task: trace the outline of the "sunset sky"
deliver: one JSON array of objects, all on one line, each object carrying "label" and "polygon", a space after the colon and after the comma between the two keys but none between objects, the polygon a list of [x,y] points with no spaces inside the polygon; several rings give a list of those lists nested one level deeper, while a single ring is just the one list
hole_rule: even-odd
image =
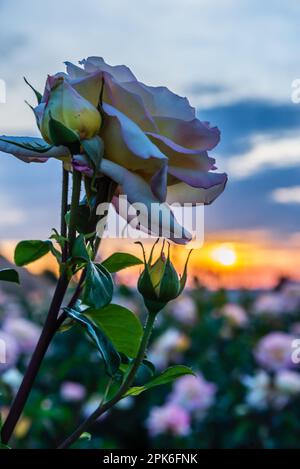
[{"label": "sunset sky", "polygon": [[[7,104],[0,104],[0,134],[37,135],[34,117],[23,100],[33,101],[32,94],[21,78],[25,76],[41,91],[47,74],[63,70],[63,60],[77,61],[91,55],[100,55],[111,64],[124,63],[131,67],[140,80],[153,85],[166,85],[179,94],[188,96],[202,120],[208,120],[221,129],[222,141],[212,154],[217,159],[220,169],[229,172],[229,183],[225,192],[205,213],[205,246],[193,256],[192,265],[195,273],[200,273],[210,285],[217,281],[228,286],[271,286],[279,275],[298,275],[300,260],[300,105],[291,102],[292,81],[300,77],[299,27],[300,2],[296,0],[275,0],[271,3],[254,0],[163,0],[84,0],[40,2],[36,0],[0,0],[0,79],[5,80],[7,89]],[[11,253],[11,241],[23,238],[47,238],[52,227],[58,226],[58,216],[60,167],[54,160],[43,165],[27,164],[0,153],[0,241],[4,253]]]}]

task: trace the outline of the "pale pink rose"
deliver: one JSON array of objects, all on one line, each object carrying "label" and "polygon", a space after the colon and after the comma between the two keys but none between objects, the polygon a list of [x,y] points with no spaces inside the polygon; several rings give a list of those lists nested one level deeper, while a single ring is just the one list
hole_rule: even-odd
[{"label": "pale pink rose", "polygon": [[26,319],[18,317],[7,317],[4,322],[3,326],[3,330],[17,341],[19,349],[23,353],[30,354],[34,350],[40,336],[41,332],[41,327]]},{"label": "pale pink rose", "polygon": [[208,409],[212,406],[215,400],[216,388],[216,384],[206,381],[202,375],[198,374],[197,376],[189,375],[179,378],[175,383],[172,391],[168,399],[170,403],[178,405],[197,416],[203,418]]},{"label": "pale pink rose", "polygon": [[190,417],[187,411],[181,407],[175,404],[170,403],[160,407],[153,407],[147,420],[146,425],[151,436],[156,436],[162,434],[170,434],[173,436],[187,436],[190,432]]},{"label": "pale pink rose", "polygon": [[83,400],[86,395],[86,390],[84,386],[79,383],[74,382],[70,381],[66,381],[61,385],[60,392],[61,396],[63,400],[71,402],[75,402]]},{"label": "pale pink rose", "polygon": [[256,346],[254,351],[254,355],[258,363],[265,368],[272,370],[277,370],[282,369],[289,368],[293,366],[292,358],[292,345],[294,337],[286,333],[282,332],[271,332],[260,340]]},{"label": "pale pink rose", "polygon": [[[188,101],[165,88],[148,86],[140,82],[126,66],[110,66],[100,57],[91,57],[80,62],[80,67],[67,62],[67,73],[59,73],[48,78],[41,104],[35,109],[36,119],[43,135],[50,141],[47,129],[49,117],[48,106],[52,107],[58,119],[84,137],[89,138],[94,135],[99,124],[93,116],[100,101],[104,118],[97,134],[104,140],[104,157],[98,170],[118,184],[113,202],[118,209],[118,197],[126,193],[129,204],[143,203],[145,207],[140,213],[139,217],[142,225],[147,226],[148,212],[153,203],[162,203],[163,217],[164,222],[171,225],[170,239],[182,244],[191,240],[191,234],[180,227],[169,205],[174,202],[182,204],[186,202],[209,204],[215,200],[224,189],[227,181],[227,174],[216,172],[215,160],[207,154],[219,143],[220,133],[217,127],[213,127],[207,122],[201,122],[196,116],[195,110]],[[91,177],[91,164],[84,154],[76,155],[72,158],[68,149],[62,146],[57,146],[42,154],[35,153],[28,145],[44,143],[41,139],[28,138],[0,137],[0,151],[13,154],[24,161],[44,161],[50,157],[62,158],[77,169]],[[163,226],[151,226],[151,233],[157,235],[163,227],[167,233],[167,227]],[[77,123],[77,114],[72,111],[78,108],[86,120]],[[63,96],[67,96],[66,113],[61,105]]]}]

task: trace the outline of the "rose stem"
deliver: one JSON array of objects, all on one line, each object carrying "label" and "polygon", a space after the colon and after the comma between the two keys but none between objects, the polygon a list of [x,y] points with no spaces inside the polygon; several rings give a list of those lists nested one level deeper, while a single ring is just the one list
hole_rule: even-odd
[{"label": "rose stem", "polygon": [[89,429],[95,422],[99,417],[119,401],[130,387],[133,381],[137,371],[144,358],[151,334],[156,316],[156,313],[149,313],[144,330],[144,332],[140,346],[136,357],[134,361],[131,369],[128,375],[119,390],[113,398],[99,407],[75,430],[73,434],[68,437],[57,449],[65,449],[72,445],[81,435],[83,433]]},{"label": "rose stem", "polygon": [[[57,317],[65,294],[69,283],[69,280],[65,271],[59,276],[59,278],[49,310],[41,335],[30,362],[20,387],[11,407],[10,411],[2,428],[1,435],[1,439],[4,444],[8,443],[25,405],[46,352],[53,337],[57,329],[56,324]],[[72,200],[69,233],[69,250],[71,251],[76,234],[76,213],[80,198],[81,176],[75,172],[73,180]],[[62,196],[62,209],[61,218],[64,220],[67,208],[68,179],[63,171]],[[61,226],[64,232],[66,229],[63,220]]]}]

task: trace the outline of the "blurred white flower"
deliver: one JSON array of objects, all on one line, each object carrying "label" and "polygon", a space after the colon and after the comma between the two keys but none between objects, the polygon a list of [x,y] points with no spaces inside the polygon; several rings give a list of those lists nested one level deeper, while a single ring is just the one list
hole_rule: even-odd
[{"label": "blurred white flower", "polygon": [[162,434],[170,434],[173,436],[187,436],[190,432],[190,417],[188,412],[184,409],[176,404],[169,403],[165,405],[158,407],[153,407],[147,420],[146,425],[150,435],[155,436]]},{"label": "blurred white flower", "polygon": [[249,389],[246,398],[246,404],[250,407],[259,410],[263,410],[268,408],[281,409],[289,403],[292,397],[300,394],[300,374],[296,372],[288,370],[281,370],[276,373],[273,378],[265,371],[260,370],[253,376],[246,376],[242,381],[244,385]]},{"label": "blurred white flower", "polygon": [[26,353],[28,354],[32,353],[37,343],[41,333],[41,327],[26,319],[18,317],[7,317],[3,324],[3,330],[8,334],[14,338],[18,343],[19,348],[22,353]]},{"label": "blurred white flower", "polygon": [[20,350],[17,342],[14,337],[13,337],[2,330],[0,330],[0,373],[14,366],[18,359]]},{"label": "blurred white flower", "polygon": [[248,392],[246,398],[246,402],[249,407],[257,409],[264,409],[268,406],[268,402],[270,389],[270,385],[271,381],[269,376],[264,370],[260,370],[253,376],[247,376],[242,379],[242,383],[248,388]]},{"label": "blurred white flower", "polygon": [[254,355],[258,363],[263,367],[272,370],[276,370],[293,367],[293,363],[291,359],[292,353],[292,343],[294,339],[293,336],[283,332],[271,332],[260,340],[256,346],[254,351]]},{"label": "blurred white flower", "polygon": [[23,377],[23,376],[19,371],[17,368],[10,368],[2,374],[1,379],[1,381],[11,388],[13,392],[17,391],[22,381]]},{"label": "blurred white flower", "polygon": [[184,376],[176,381],[168,400],[169,402],[180,406],[189,412],[193,413],[197,418],[203,418],[206,412],[213,404],[215,400],[216,388],[216,384],[206,381],[202,375],[198,374],[197,376],[190,375]]},{"label": "blurred white flower", "polygon": [[158,369],[162,369],[166,367],[170,362],[179,361],[183,352],[187,350],[190,344],[189,338],[183,333],[174,328],[170,328],[159,337],[153,344],[149,352],[149,360],[153,362]]},{"label": "blurred white flower", "polygon": [[299,299],[292,292],[293,290],[287,285],[277,292],[270,292],[264,293],[259,296],[254,303],[253,308],[254,314],[259,315],[279,316],[283,314],[290,313],[294,312],[297,308],[300,303]]},{"label": "blurred white flower", "polygon": [[86,391],[85,387],[81,384],[76,382],[69,381],[65,381],[61,386],[60,391],[61,396],[63,400],[71,402],[75,402],[83,400],[86,395]]},{"label": "blurred white flower", "polygon": [[233,303],[227,303],[219,310],[219,314],[226,319],[229,325],[233,327],[241,327],[239,328],[245,327],[248,323],[248,319],[247,314],[244,308],[237,304]]},{"label": "blurred white flower", "polygon": [[174,301],[169,304],[168,312],[175,320],[183,324],[188,326],[192,326],[196,324],[198,318],[197,315],[197,311],[196,304],[190,296],[183,294]]}]

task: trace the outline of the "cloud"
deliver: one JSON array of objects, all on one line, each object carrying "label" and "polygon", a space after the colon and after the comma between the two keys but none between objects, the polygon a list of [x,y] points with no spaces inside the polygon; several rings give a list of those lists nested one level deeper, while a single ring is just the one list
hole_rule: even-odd
[{"label": "cloud", "polygon": [[278,188],[273,191],[271,195],[272,198],[275,202],[283,204],[300,204],[300,186],[291,186],[293,187]]},{"label": "cloud", "polygon": [[296,135],[287,136],[283,138],[277,138],[273,136],[273,138],[268,140],[265,136],[258,136],[253,140],[251,149],[247,152],[236,156],[230,159],[227,163],[227,169],[231,176],[239,179],[248,177],[261,171],[270,171],[270,169],[277,169],[289,167],[299,166],[300,158],[300,128]]}]

